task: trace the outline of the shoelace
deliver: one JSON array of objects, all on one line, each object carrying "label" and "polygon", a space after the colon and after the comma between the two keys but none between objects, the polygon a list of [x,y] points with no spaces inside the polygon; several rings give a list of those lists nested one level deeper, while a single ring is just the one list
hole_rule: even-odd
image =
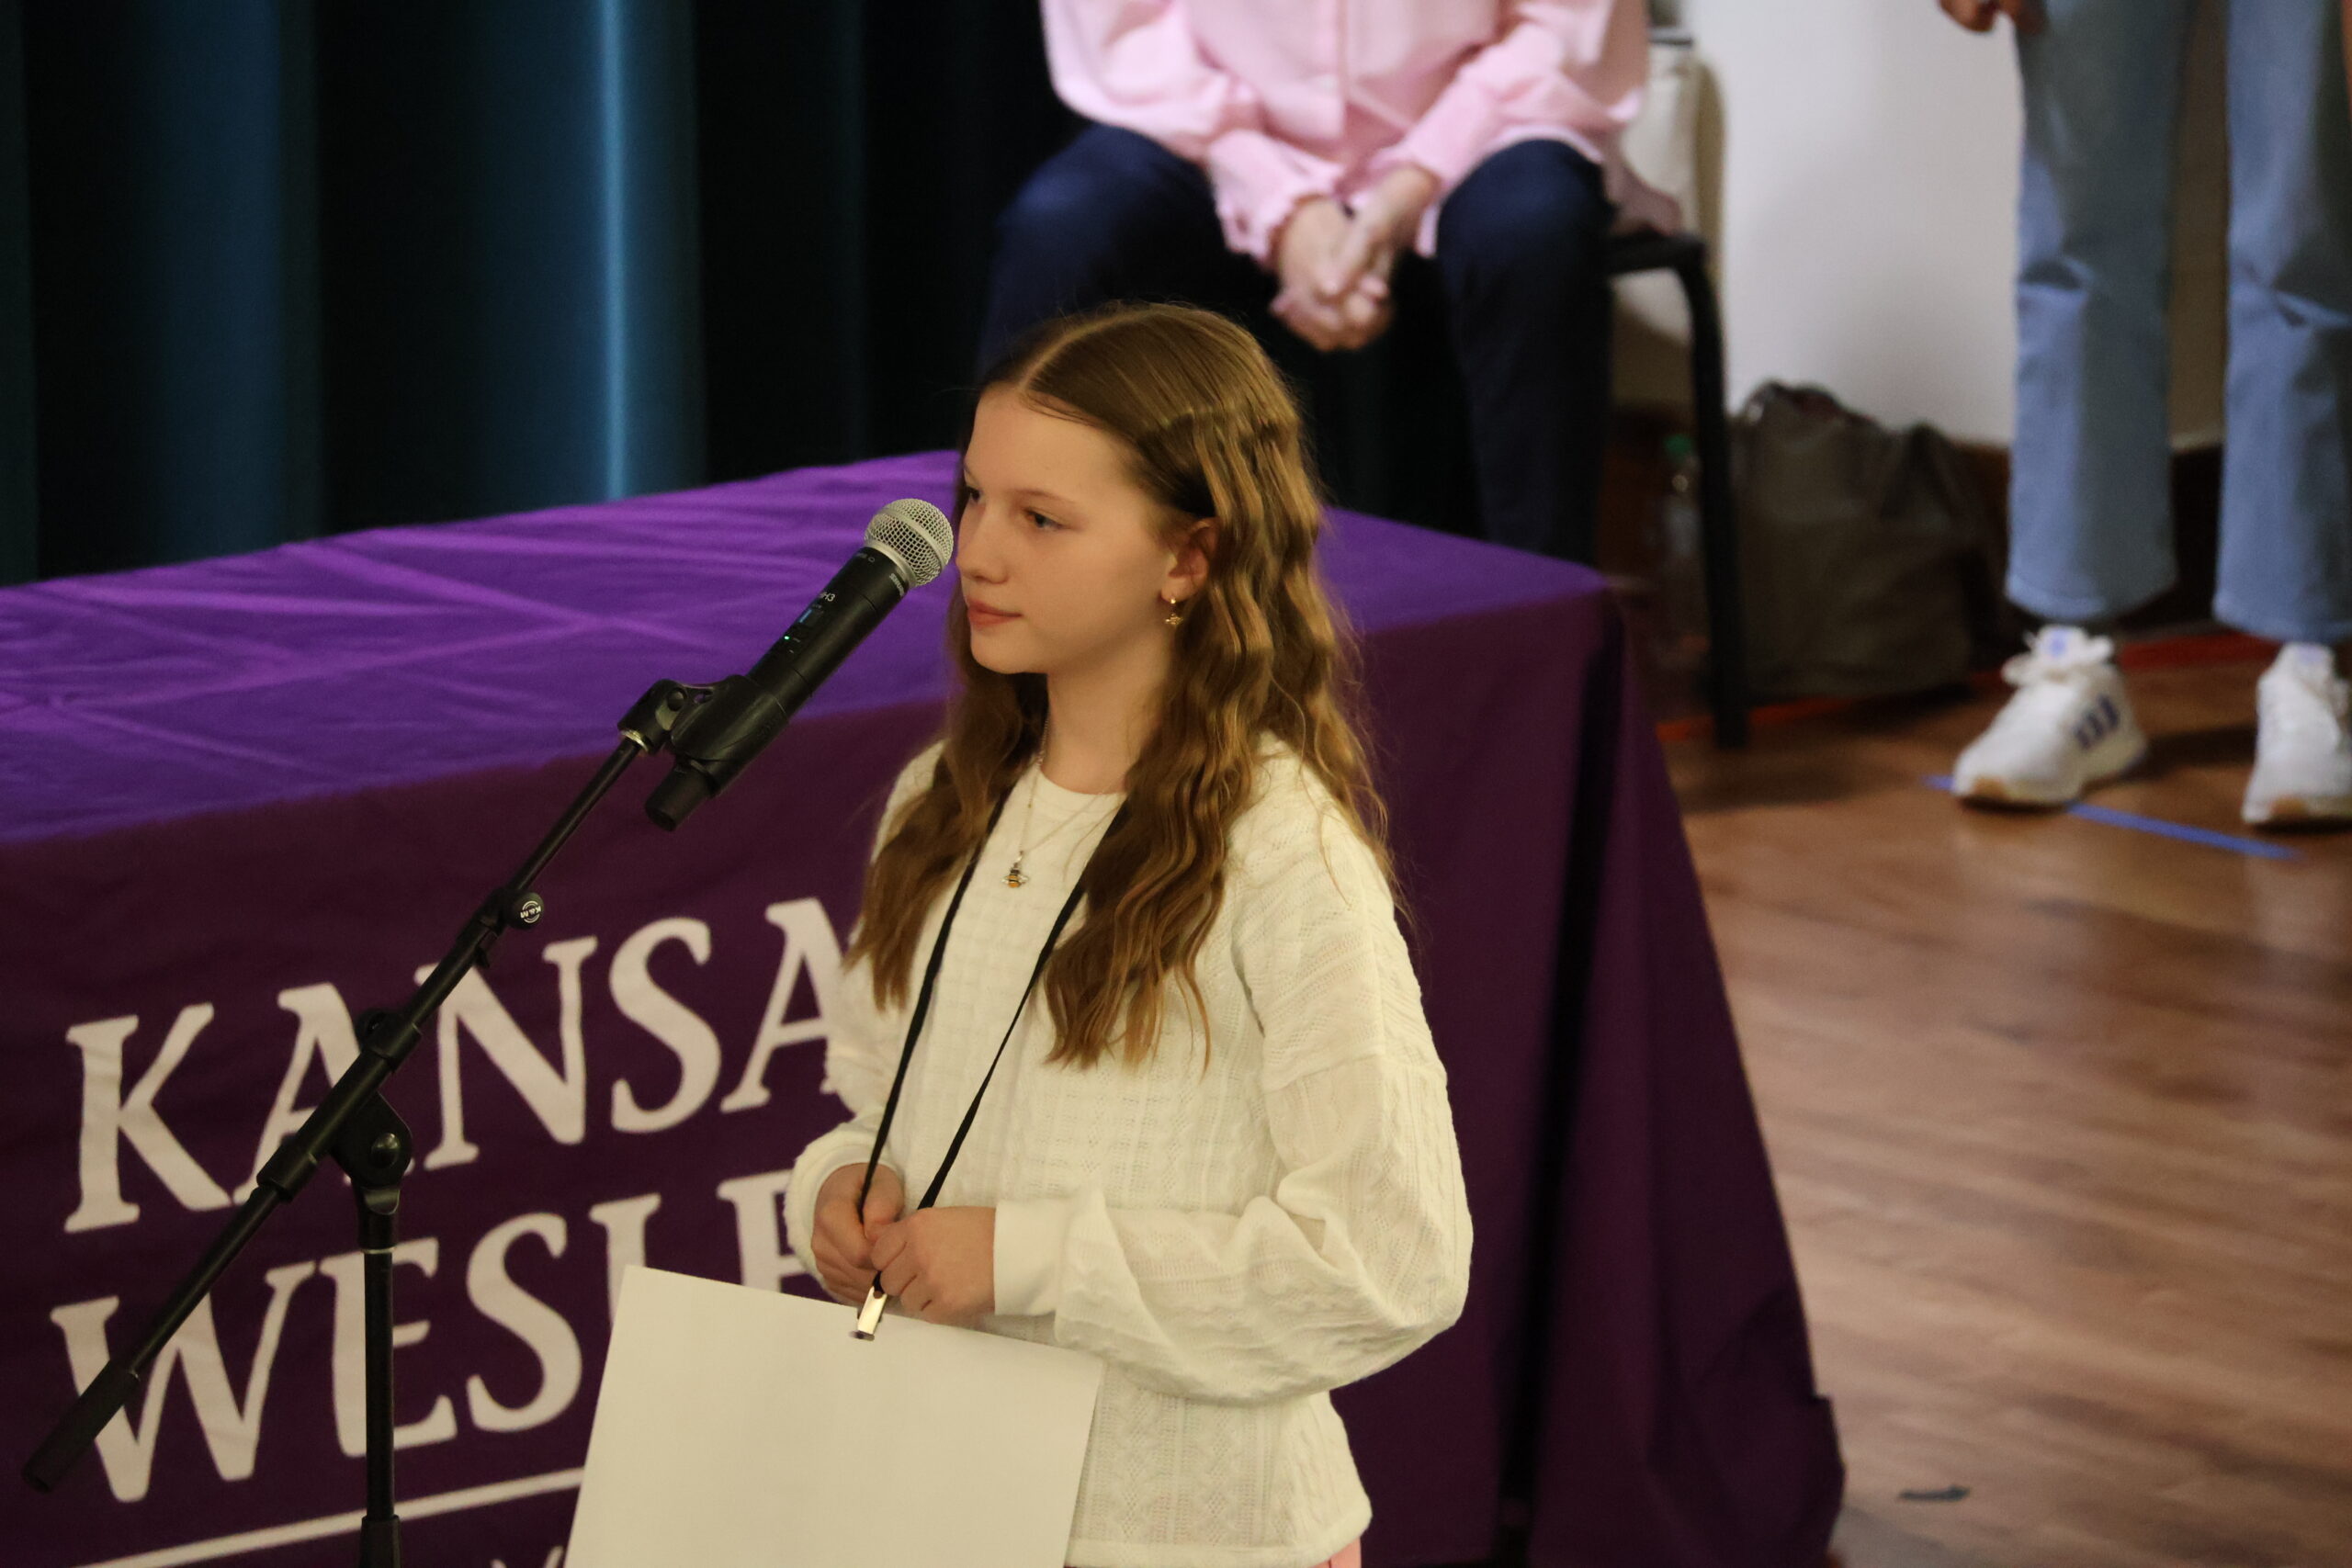
[{"label": "shoelace", "polygon": [[2114,646],[2109,637],[2073,638],[2071,647],[2056,647],[2060,639],[2044,631],[2028,637],[2029,652],[2012,657],[2002,665],[2003,677],[2018,692],[1994,720],[1994,727],[2007,734],[2035,734],[2065,718],[2069,710],[2086,696],[2085,678],[2110,660]]},{"label": "shoelace", "polygon": [[2067,681],[2111,661],[2114,649],[2110,638],[2100,637],[2083,637],[2064,649],[2050,646],[2056,640],[2044,631],[2029,637],[2029,652],[2012,657],[2003,664],[2002,672],[2007,682],[2020,689],[2045,682]]}]

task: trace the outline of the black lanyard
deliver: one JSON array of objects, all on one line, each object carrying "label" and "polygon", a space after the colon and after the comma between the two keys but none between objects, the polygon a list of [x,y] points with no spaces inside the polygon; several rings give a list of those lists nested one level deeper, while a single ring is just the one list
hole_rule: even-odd
[{"label": "black lanyard", "polygon": [[[876,1171],[896,1113],[915,1046],[926,1019],[949,933],[965,894],[1011,794],[999,801],[956,887],[930,954],[899,1060],[861,1185],[855,1210],[861,1221]],[[917,1209],[933,1207],[976,1119],[981,1102],[1037,982],[1082,894],[1083,870],[1053,923],[1000,1046]],[[1126,816],[1128,804],[1123,802],[1097,845],[1097,853]]]}]

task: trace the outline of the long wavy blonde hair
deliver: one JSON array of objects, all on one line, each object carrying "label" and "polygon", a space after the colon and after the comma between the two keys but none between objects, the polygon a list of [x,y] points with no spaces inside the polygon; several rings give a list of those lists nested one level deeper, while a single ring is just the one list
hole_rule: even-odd
[{"label": "long wavy blonde hair", "polygon": [[[1176,629],[1159,721],[1127,777],[1127,816],[1104,840],[1081,878],[1089,917],[1071,930],[1049,963],[1042,983],[1058,1040],[1050,1060],[1091,1067],[1114,1047],[1135,1064],[1154,1052],[1174,978],[1205,1024],[1206,1008],[1193,965],[1223,901],[1230,826],[1254,796],[1263,737],[1287,741],[1371,848],[1395,895],[1385,807],[1374,791],[1356,721],[1360,703],[1355,641],[1322,586],[1315,554],[1324,515],[1296,403],[1286,382],[1246,329],[1212,311],[1159,304],[1112,306],[1044,323],[984,378],[974,397],[1007,386],[1045,411],[1093,425],[1123,445],[1135,483],[1161,508],[1160,542],[1176,551],[1202,518],[1219,525],[1206,580]],[[1048,706],[1045,677],[993,671],[974,659],[961,588],[950,601],[946,641],[960,678],[930,784],[902,806],[865,877],[863,919],[844,959],[871,958],[876,1000],[889,1009],[908,997],[925,914],[981,842],[992,810],[1040,750]],[[969,497],[959,474],[955,508],[958,526]]]}]

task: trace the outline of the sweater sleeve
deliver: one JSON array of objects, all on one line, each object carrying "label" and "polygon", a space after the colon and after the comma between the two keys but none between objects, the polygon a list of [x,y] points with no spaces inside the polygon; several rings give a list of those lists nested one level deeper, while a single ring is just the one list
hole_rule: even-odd
[{"label": "sweater sleeve", "polygon": [[[870,965],[864,959],[844,968],[835,990],[839,1015],[828,1019],[824,1088],[838,1096],[852,1113],[851,1119],[810,1142],[796,1163],[786,1189],[785,1209],[786,1235],[797,1258],[813,1277],[817,1271],[810,1247],[818,1190],[830,1174],[846,1165],[862,1165],[868,1156],[893,1073],[905,1023],[904,1009],[879,1010],[874,998]],[[905,804],[927,787],[941,749],[936,743],[911,761],[895,781],[869,855],[869,864]]]},{"label": "sweater sleeve", "polygon": [[1471,1226],[1446,1089],[1388,892],[1369,848],[1327,807],[1318,826],[1304,820],[1271,845],[1261,874],[1234,890],[1236,961],[1265,1037],[1261,1088],[1282,1173],[1273,1190],[1232,1213],[1112,1208],[1099,1190],[999,1206],[997,1220],[998,1311],[1053,1314],[1055,1341],[1112,1360],[1137,1382],[1164,1393],[1216,1402],[1260,1403],[1325,1390],[1367,1376],[1408,1354],[1458,1318],[1466,1291]]},{"label": "sweater sleeve", "polygon": [[1647,74],[1647,12],[1639,0],[1508,0],[1495,40],[1466,57],[1445,87],[1402,138],[1370,159],[1367,170],[1374,178],[1399,165],[1418,165],[1436,176],[1440,187],[1426,214],[1420,250],[1432,250],[1436,209],[1496,146],[1542,128],[1566,130],[1600,164],[1638,111]]},{"label": "sweater sleeve", "polygon": [[1092,120],[1144,134],[1207,172],[1228,248],[1272,267],[1273,243],[1293,209],[1309,197],[1334,195],[1341,170],[1267,131],[1260,97],[1243,80],[1203,57],[1183,0],[1045,0],[1043,11],[1049,72],[1057,95],[1074,111]]}]

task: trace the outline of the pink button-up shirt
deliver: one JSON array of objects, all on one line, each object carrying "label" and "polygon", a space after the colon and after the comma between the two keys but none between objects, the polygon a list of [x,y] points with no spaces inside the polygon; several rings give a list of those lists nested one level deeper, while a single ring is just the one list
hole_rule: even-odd
[{"label": "pink button-up shirt", "polygon": [[1615,142],[1638,108],[1647,67],[1645,7],[1641,0],[1043,0],[1051,80],[1064,102],[1087,118],[1140,132],[1207,170],[1228,246],[1271,266],[1273,240],[1297,203],[1318,195],[1349,201],[1398,164],[1418,164],[1437,177],[1440,192],[1423,216],[1415,246],[1432,255],[1439,206],[1482,160],[1507,145],[1533,138],[1566,141],[1604,168],[1612,197],[1623,201],[1629,187]]}]

